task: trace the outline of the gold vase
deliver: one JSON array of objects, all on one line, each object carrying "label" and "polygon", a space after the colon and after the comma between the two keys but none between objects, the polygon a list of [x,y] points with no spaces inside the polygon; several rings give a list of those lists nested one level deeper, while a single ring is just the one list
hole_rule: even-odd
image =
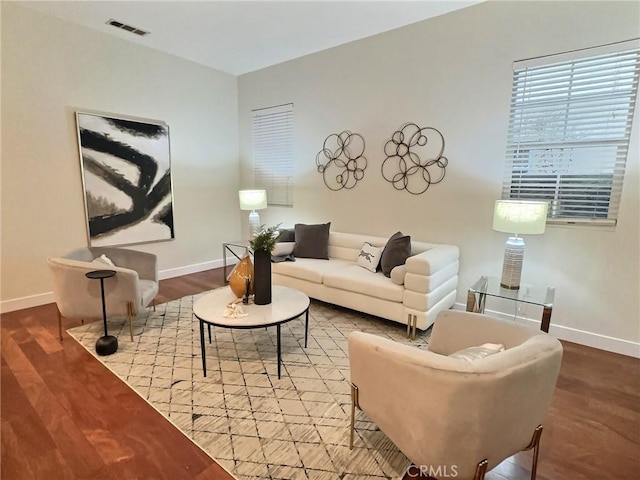
[{"label": "gold vase", "polygon": [[227,278],[232,291],[237,298],[241,298],[245,296],[247,285],[247,279],[249,284],[249,294],[253,294],[254,286],[253,282],[254,272],[253,264],[250,257],[247,253],[236,265]]}]

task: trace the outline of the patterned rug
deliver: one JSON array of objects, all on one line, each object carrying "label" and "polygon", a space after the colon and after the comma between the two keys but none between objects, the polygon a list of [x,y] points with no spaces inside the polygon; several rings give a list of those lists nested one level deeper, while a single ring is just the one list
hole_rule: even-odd
[{"label": "patterned rug", "polygon": [[405,326],[317,301],[311,301],[308,346],[304,348],[304,316],[282,325],[282,379],[277,378],[276,351],[276,329],[232,330],[212,327],[212,343],[207,345],[207,378],[203,377],[200,350],[198,321],[192,316],[192,306],[201,294],[163,304],[138,316],[134,324],[134,342],[130,342],[127,322],[120,319],[109,320],[109,333],[119,338],[119,350],[111,356],[99,357],[95,352],[95,341],[101,335],[102,321],[70,329],[68,333],[219,463],[239,479],[300,479],[319,480],[400,479],[410,462],[362,412],[357,411],[354,449],[349,451],[350,393],[347,339],[350,332],[357,330],[368,332],[421,348],[426,348],[429,334],[419,331],[416,341],[407,340]]}]

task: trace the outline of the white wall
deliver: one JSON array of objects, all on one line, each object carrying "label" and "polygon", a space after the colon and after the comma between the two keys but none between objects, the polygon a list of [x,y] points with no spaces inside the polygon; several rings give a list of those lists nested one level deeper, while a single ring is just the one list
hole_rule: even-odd
[{"label": "white wall", "polygon": [[49,301],[51,286],[45,259],[87,244],[83,196],[74,112],[78,110],[93,110],[166,121],[170,128],[174,204],[175,240],[132,247],[158,254],[159,268],[166,276],[214,266],[221,257],[221,241],[240,236],[240,217],[237,203],[238,173],[237,77],[38,13],[18,5],[2,1],[2,281],[1,298],[4,311]]},{"label": "white wall", "polygon": [[[294,209],[270,208],[260,213],[265,223],[332,221],[335,230],[390,235],[400,228],[417,239],[456,244],[461,248],[459,303],[463,305],[467,288],[480,274],[499,274],[506,235],[491,231],[492,204],[500,196],[513,60],[639,37],[639,3],[635,2],[598,2],[489,2],[237,78],[178,58],[31,11],[14,3],[2,2],[1,305],[3,311],[51,301],[46,258],[87,244],[74,110],[94,110],[166,121],[170,125],[176,240],[133,247],[158,254],[164,277],[218,265],[221,241],[238,237],[246,219],[237,209],[237,186],[252,187],[250,168],[250,109],[295,102],[296,184]],[[639,164],[637,111],[617,228],[549,227],[545,235],[527,237],[524,281],[554,285],[557,291],[551,331],[564,338],[636,355],[640,338]],[[408,120],[443,131],[449,163],[445,180],[418,197],[396,191],[380,177],[383,144],[397,127]],[[349,191],[327,191],[313,162],[325,136],[345,129],[363,134],[369,163],[364,181]],[[487,306],[513,316],[513,305],[494,302]],[[535,307],[523,307],[518,314],[534,319],[540,316]],[[238,148],[241,156],[241,180],[238,174]]]},{"label": "white wall", "polygon": [[[251,109],[291,102],[295,103],[295,196],[293,209],[272,207],[260,213],[264,223],[331,222],[333,230],[388,235],[400,230],[419,240],[456,244],[462,249],[458,303],[465,303],[466,290],[481,274],[500,275],[505,235],[491,230],[493,202],[500,197],[509,110],[513,61],[639,37],[640,14],[638,2],[489,2],[239,77],[239,108],[241,181],[244,187],[251,187]],[[551,331],[562,338],[640,356],[640,291],[638,118],[636,114],[618,224],[615,228],[549,226],[545,235],[526,237],[527,248],[522,281],[556,286],[556,298]],[[395,190],[380,177],[383,144],[398,127],[408,121],[437,128],[444,134],[449,162],[445,180],[418,197]],[[347,129],[364,135],[369,163],[364,180],[352,190],[328,191],[315,169],[315,157],[327,135]],[[487,307],[514,316],[513,304],[488,301]],[[541,311],[523,305],[518,315],[538,319]]]}]

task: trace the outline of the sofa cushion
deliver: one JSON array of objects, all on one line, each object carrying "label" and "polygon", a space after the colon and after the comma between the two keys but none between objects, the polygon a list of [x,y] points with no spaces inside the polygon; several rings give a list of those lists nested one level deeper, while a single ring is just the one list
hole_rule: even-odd
[{"label": "sofa cushion", "polygon": [[[384,277],[381,273],[373,273],[360,267],[356,264],[352,264],[324,272],[323,282],[325,286],[362,294],[378,298],[395,302],[402,302],[403,296],[404,288],[391,282],[388,278]],[[334,263],[334,259],[329,263]]]},{"label": "sofa cushion", "polygon": [[382,272],[386,277],[390,277],[392,269],[399,265],[404,265],[411,252],[411,240],[410,236],[404,236],[401,232],[397,232],[389,239],[382,254],[380,264]]},{"label": "sofa cushion", "polygon": [[325,224],[317,224],[313,225],[299,224],[295,224],[295,240],[296,244],[294,248],[293,255],[297,258],[304,258],[329,259],[328,250],[329,234],[331,221]]},{"label": "sofa cushion", "polygon": [[353,262],[357,261],[362,244],[366,242],[377,247],[384,247],[388,239],[387,237],[378,237],[366,235],[346,233],[336,232],[331,231],[329,238],[329,255],[330,259],[338,258],[344,260],[348,260]]},{"label": "sofa cushion", "polygon": [[[324,276],[327,272],[331,272],[335,270],[339,270],[351,265],[356,265],[352,262],[335,259],[328,261],[320,259],[296,258],[296,262],[285,262],[272,264],[272,272],[278,274],[295,278],[315,283],[322,284]],[[366,273],[363,269],[356,267],[361,270]]]},{"label": "sofa cushion", "polygon": [[358,255],[357,264],[362,267],[374,273],[376,272],[380,259],[381,253],[383,249],[382,247],[376,247],[367,242],[365,242],[362,246]]}]

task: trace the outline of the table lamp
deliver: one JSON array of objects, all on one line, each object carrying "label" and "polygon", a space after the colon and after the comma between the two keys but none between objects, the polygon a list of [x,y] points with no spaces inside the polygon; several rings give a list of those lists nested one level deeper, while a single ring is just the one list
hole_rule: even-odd
[{"label": "table lamp", "polygon": [[507,239],[505,249],[501,282],[502,287],[510,289],[519,289],[525,245],[523,239],[517,236],[523,234],[542,234],[545,230],[548,206],[548,202],[529,201],[499,200],[495,202],[493,225],[493,230],[506,233],[515,234]]},{"label": "table lamp", "polygon": [[240,206],[241,210],[251,211],[249,217],[250,237],[253,237],[260,227],[260,220],[259,215],[256,210],[267,208],[267,197],[266,190],[239,190],[239,196]]}]

